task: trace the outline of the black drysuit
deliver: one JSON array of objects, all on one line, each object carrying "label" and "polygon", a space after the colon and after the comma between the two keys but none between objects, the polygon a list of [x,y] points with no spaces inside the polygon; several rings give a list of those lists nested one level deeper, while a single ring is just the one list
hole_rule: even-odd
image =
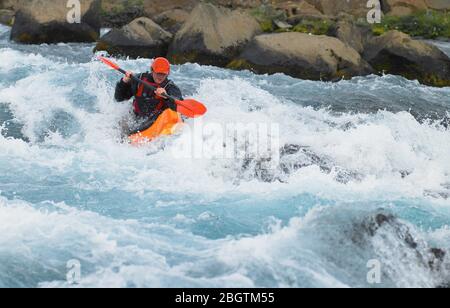
[{"label": "black drysuit", "polygon": [[[122,80],[117,83],[115,91],[115,99],[119,102],[125,101],[135,97],[133,104],[133,110],[136,117],[136,122],[141,122],[138,126],[128,132],[129,135],[149,128],[164,111],[169,108],[177,112],[177,105],[169,100],[157,98],[154,92],[145,88],[140,87],[139,83],[133,80],[128,83],[126,83]],[[144,73],[136,76],[140,78],[139,79],[147,81],[154,86],[164,88],[169,95],[179,100],[183,100],[181,91],[171,80],[167,79],[160,85],[156,85],[152,76],[151,73]]]}]

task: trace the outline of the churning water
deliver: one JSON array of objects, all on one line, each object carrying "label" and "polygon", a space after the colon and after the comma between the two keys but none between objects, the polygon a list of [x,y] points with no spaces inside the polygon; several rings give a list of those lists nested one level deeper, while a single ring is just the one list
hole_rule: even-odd
[{"label": "churning water", "polygon": [[[8,42],[9,28],[0,27],[0,287],[70,286],[66,279],[68,261],[77,260],[81,266],[81,279],[78,286],[149,287],[357,287],[374,286],[403,287],[433,287],[449,283],[449,259],[442,254],[450,251],[450,132],[447,128],[450,104],[450,88],[432,88],[395,76],[372,76],[333,83],[298,80],[281,74],[269,76],[193,64],[175,66],[172,78],[182,89],[185,95],[204,102],[210,108],[203,123],[275,123],[279,125],[282,166],[262,176],[257,161],[241,159],[178,159],[170,147],[185,133],[172,137],[164,144],[135,147],[119,142],[119,121],[129,110],[130,104],[116,103],[113,99],[115,82],[121,77],[93,58],[93,45],[73,44],[22,46]],[[124,68],[138,72],[147,70],[150,59],[117,60]],[[370,259],[380,262],[381,284],[369,284]],[[219,137],[213,134],[203,136],[205,143]],[[448,51],[450,44],[440,43],[440,47]]]}]

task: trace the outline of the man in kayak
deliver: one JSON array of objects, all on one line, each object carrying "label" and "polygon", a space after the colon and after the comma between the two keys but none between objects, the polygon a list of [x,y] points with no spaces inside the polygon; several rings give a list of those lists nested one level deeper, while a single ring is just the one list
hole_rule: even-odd
[{"label": "man in kayak", "polygon": [[177,105],[163,97],[167,94],[180,100],[183,100],[181,90],[168,78],[170,74],[170,62],[164,58],[156,58],[151,67],[151,72],[148,72],[136,75],[139,79],[146,81],[158,89],[154,92],[149,90],[135,81],[131,77],[131,73],[129,73],[116,84],[115,97],[116,101],[120,102],[128,100],[134,97],[133,105],[134,121],[127,120],[128,123],[123,122],[122,127],[125,135],[130,135],[140,131],[144,131],[152,125],[165,110],[170,109],[177,112]]}]

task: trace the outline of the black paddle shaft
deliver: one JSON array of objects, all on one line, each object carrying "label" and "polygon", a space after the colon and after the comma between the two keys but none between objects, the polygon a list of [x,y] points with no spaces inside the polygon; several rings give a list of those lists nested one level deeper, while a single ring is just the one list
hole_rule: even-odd
[{"label": "black paddle shaft", "polygon": [[[140,84],[144,85],[147,89],[153,92],[157,90],[157,88],[142,80],[133,75],[131,75],[131,77],[132,79]],[[177,99],[169,95],[165,95],[162,97],[171,101],[171,102],[175,102]],[[118,71],[125,75],[129,74],[124,70],[120,68],[119,67]]]}]

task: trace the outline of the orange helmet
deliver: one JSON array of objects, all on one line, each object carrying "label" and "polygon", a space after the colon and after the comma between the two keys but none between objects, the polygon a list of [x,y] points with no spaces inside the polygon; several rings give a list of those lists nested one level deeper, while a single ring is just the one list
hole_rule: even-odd
[{"label": "orange helmet", "polygon": [[154,60],[151,67],[153,72],[157,73],[168,74],[166,75],[170,74],[170,63],[166,58],[160,57]]}]

